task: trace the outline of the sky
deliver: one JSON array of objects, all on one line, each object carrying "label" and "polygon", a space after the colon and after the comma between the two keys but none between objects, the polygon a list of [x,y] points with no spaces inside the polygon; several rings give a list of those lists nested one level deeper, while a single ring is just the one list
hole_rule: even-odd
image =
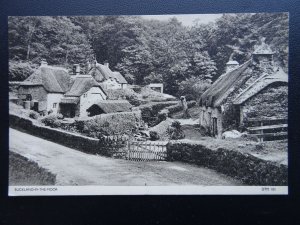
[{"label": "sky", "polygon": [[206,24],[210,22],[214,22],[216,19],[221,17],[223,15],[221,14],[175,14],[173,15],[147,15],[141,16],[145,19],[154,19],[163,21],[167,21],[169,19],[173,17],[176,17],[183,25],[187,26],[191,26],[196,19],[198,20],[199,18],[199,23],[201,23]]}]

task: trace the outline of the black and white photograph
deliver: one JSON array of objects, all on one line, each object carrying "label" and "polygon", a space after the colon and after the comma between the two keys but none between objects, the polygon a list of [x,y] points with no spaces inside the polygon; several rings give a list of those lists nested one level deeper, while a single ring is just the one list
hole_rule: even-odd
[{"label": "black and white photograph", "polygon": [[97,195],[192,194],[288,194],[288,97],[289,13],[285,12],[263,13],[176,14],[154,15],[58,16],[8,16],[9,112],[9,196],[35,195]]}]

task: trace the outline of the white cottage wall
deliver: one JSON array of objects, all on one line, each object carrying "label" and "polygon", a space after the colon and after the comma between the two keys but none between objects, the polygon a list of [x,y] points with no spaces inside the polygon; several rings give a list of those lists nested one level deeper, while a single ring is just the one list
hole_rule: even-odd
[{"label": "white cottage wall", "polygon": [[47,96],[47,111],[48,111],[52,110],[54,114],[59,112],[59,103],[61,99],[63,96],[63,94],[57,93],[48,93]]},{"label": "white cottage wall", "polygon": [[98,87],[92,87],[89,91],[85,92],[80,98],[80,112],[79,116],[81,117],[85,117],[88,116],[87,109],[98,101],[101,100],[106,100],[107,97],[102,90]]}]

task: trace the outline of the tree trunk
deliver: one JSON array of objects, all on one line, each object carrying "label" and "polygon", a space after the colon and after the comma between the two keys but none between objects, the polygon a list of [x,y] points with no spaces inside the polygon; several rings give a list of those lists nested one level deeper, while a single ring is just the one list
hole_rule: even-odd
[{"label": "tree trunk", "polygon": [[69,51],[67,49],[65,59],[65,63],[67,66],[68,61],[68,57]]},{"label": "tree trunk", "polygon": [[27,62],[29,60],[31,47],[30,42],[27,47],[27,51],[26,58]]}]

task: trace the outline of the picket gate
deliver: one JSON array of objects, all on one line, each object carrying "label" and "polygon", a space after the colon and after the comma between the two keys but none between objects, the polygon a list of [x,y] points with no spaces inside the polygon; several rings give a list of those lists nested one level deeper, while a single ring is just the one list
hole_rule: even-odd
[{"label": "picket gate", "polygon": [[127,136],[115,135],[113,136],[108,136],[100,139],[100,144],[101,142],[100,148],[102,148],[102,152],[105,152],[112,157],[135,161],[162,161],[166,160],[167,154],[167,147],[168,141],[138,141],[134,139],[131,139]]}]

